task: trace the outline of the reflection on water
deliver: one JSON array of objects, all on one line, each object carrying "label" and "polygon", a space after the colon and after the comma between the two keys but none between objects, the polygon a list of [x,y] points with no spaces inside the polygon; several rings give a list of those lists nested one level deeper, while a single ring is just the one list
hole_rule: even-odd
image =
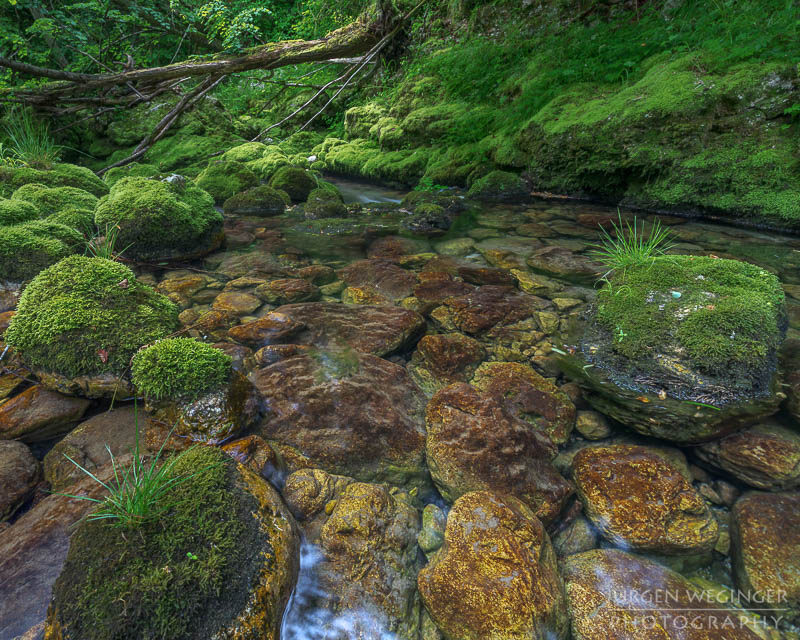
[{"label": "reflection on water", "polygon": [[359,203],[363,204],[370,203],[400,203],[405,193],[399,191],[391,190],[381,186],[365,184],[338,178],[332,178],[326,175],[326,179],[336,185],[339,189],[346,204]]},{"label": "reflection on water", "polygon": [[322,587],[318,571],[324,560],[323,552],[315,545],[303,542],[300,552],[300,570],[296,587],[285,612],[280,635],[282,640],[396,640],[396,636],[385,629],[382,622],[365,610],[353,610],[337,611],[337,597],[335,593]]}]

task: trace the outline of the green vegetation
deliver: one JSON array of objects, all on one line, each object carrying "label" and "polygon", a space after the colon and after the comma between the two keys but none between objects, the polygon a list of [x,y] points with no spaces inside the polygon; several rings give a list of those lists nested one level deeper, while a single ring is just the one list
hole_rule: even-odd
[{"label": "green vegetation", "polygon": [[30,183],[22,186],[15,191],[11,197],[13,199],[27,201],[37,207],[41,217],[48,217],[69,208],[78,208],[94,210],[98,202],[98,198],[85,190],[72,186],[50,187],[36,183]]},{"label": "green vegetation", "polygon": [[295,167],[284,166],[278,169],[269,181],[269,186],[275,189],[285,191],[294,202],[302,202],[306,200],[311,192],[317,187],[317,181],[314,176],[305,170]]},{"label": "green vegetation", "polygon": [[86,243],[85,250],[85,254],[97,258],[101,258],[109,260],[118,260],[131,245],[120,248],[118,243],[120,228],[118,225],[106,225],[105,229],[93,235]]},{"label": "green vegetation", "polygon": [[238,487],[236,464],[225,454],[215,447],[195,447],[158,465],[156,460],[142,465],[142,472],[162,475],[157,487],[167,487],[167,493],[156,497],[156,512],[160,517],[147,519],[132,530],[121,531],[104,520],[82,522],[73,536],[64,568],[54,587],[54,595],[59,604],[58,617],[68,637],[96,640],[128,637],[174,639],[192,637],[210,637],[216,630],[213,621],[244,601],[240,577],[252,571],[250,549],[259,548],[259,525],[252,513],[256,507],[255,499]]},{"label": "green vegetation", "polygon": [[304,206],[304,211],[306,218],[324,218],[347,217],[347,210],[337,189],[319,188],[319,187],[311,191]]},{"label": "green vegetation", "polygon": [[527,200],[530,196],[529,192],[520,178],[515,174],[503,171],[492,171],[485,176],[475,181],[468,192],[468,196],[478,199],[500,201],[518,202]]},{"label": "green vegetation", "polygon": [[161,340],[135,354],[132,363],[132,381],[137,390],[149,399],[156,400],[167,399],[191,402],[224,384],[230,378],[232,361],[231,357],[219,349],[191,338],[172,338]]},{"label": "green vegetation", "polygon": [[222,210],[227,214],[233,214],[245,216],[273,216],[282,214],[291,201],[287,193],[265,185],[262,185],[240,192],[224,201]]},{"label": "green vegetation", "polygon": [[228,161],[223,160],[209,165],[195,180],[196,186],[210,193],[217,204],[222,204],[225,200],[242,191],[258,185],[260,180],[249,168],[240,162]]},{"label": "green vegetation", "polygon": [[676,350],[683,352],[694,367],[701,371],[716,373],[727,371],[760,370],[766,361],[775,354],[785,328],[784,293],[777,278],[752,264],[730,260],[691,256],[670,255],[650,258],[646,263],[616,271],[598,293],[596,321],[614,337],[612,350],[636,363]]},{"label": "green vegetation", "polygon": [[39,209],[32,204],[23,200],[0,199],[0,226],[21,223],[39,218]]},{"label": "green vegetation", "polygon": [[108,196],[101,199],[95,211],[95,223],[100,230],[120,227],[115,243],[126,248],[129,256],[140,260],[159,260],[191,255],[200,255],[214,247],[221,229],[222,215],[214,209],[213,198],[207,193],[195,186],[180,180],[173,183],[140,177],[129,177],[121,179],[114,184]]},{"label": "green vegetation", "polygon": [[54,164],[50,170],[42,170],[21,166],[0,166],[0,196],[9,198],[19,187],[31,183],[35,183],[49,187],[61,187],[66,186],[79,188],[95,196],[99,197],[108,193],[108,186],[93,173],[90,169],[70,164]]},{"label": "green vegetation", "polygon": [[[60,235],[72,241],[76,239],[72,229],[58,225],[46,228],[36,225],[37,220],[9,226],[0,226],[0,280],[15,282],[23,282],[33,277],[44,269],[75,252],[74,242],[65,242],[56,236]],[[49,231],[54,230],[62,232],[54,234]],[[80,234],[76,240],[81,241]]]},{"label": "green vegetation", "polygon": [[178,310],[171,301],[138,281],[132,271],[121,264],[103,259],[75,255],[68,257],[40,272],[24,290],[11,323],[4,336],[5,340],[17,349],[29,366],[69,377],[107,373],[121,375],[127,370],[132,356],[140,347],[165,337],[178,327]]},{"label": "green vegetation", "polygon": [[628,220],[624,224],[618,210],[618,225],[612,221],[612,233],[601,226],[601,243],[590,250],[589,254],[603,264],[608,270],[604,278],[612,272],[620,272],[632,267],[643,266],[651,266],[656,257],[663,255],[673,246],[668,230],[662,227],[660,221],[656,220],[645,234],[645,227],[643,223],[639,226],[635,215],[632,224]]},{"label": "green vegetation", "polygon": [[55,162],[61,157],[62,147],[57,145],[50,134],[48,125],[35,118],[29,109],[13,109],[7,115],[4,130],[12,157],[26,166],[36,169],[50,169]]}]

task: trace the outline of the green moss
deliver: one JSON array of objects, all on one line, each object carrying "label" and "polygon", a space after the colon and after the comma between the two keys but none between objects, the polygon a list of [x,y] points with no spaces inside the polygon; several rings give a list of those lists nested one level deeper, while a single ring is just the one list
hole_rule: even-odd
[{"label": "green moss", "polygon": [[261,157],[246,163],[247,167],[263,180],[269,180],[276,171],[280,168],[290,164],[289,160],[285,153],[276,145],[267,146]]},{"label": "green moss", "polygon": [[370,129],[380,121],[387,113],[384,107],[375,103],[369,103],[365,105],[352,107],[345,112],[344,125],[346,133],[349,139],[362,138],[367,138],[370,134]]},{"label": "green moss", "polygon": [[98,202],[98,198],[91,194],[79,188],[66,186],[60,187],[48,187],[41,184],[31,183],[22,186],[13,193],[12,199],[30,202],[38,209],[42,217],[47,217],[66,209],[75,207],[94,210]]},{"label": "green moss", "polygon": [[95,228],[94,221],[94,211],[89,209],[84,209],[76,207],[68,207],[48,217],[46,221],[57,223],[74,229],[87,236],[91,236]]},{"label": "green moss", "polygon": [[151,177],[159,173],[159,168],[153,164],[139,163],[134,162],[121,167],[116,167],[109,170],[104,174],[103,178],[106,184],[111,187],[122,178],[127,177]]},{"label": "green moss", "polygon": [[73,249],[57,238],[44,232],[40,229],[27,227],[34,222],[30,222],[17,225],[0,227],[0,280],[7,280],[13,282],[20,282],[30,279],[42,270],[54,264],[73,253]]},{"label": "green moss", "polygon": [[237,144],[241,144],[244,140],[232,135],[195,135],[182,132],[173,136],[159,139],[144,156],[145,161],[158,167],[160,172],[179,171],[183,175],[192,176],[197,175],[205,162],[215,154],[229,149]]},{"label": "green moss", "polygon": [[342,175],[355,176],[363,176],[363,166],[371,159],[380,154],[380,150],[374,142],[360,139],[349,142],[342,142],[336,143],[331,138],[331,145],[326,151],[325,159],[331,170]]},{"label": "green moss", "polygon": [[50,237],[58,239],[62,242],[70,249],[74,251],[83,246],[85,240],[82,234],[77,230],[71,227],[49,219],[30,221],[19,226],[41,237]]},{"label": "green moss", "polygon": [[222,225],[222,215],[215,210],[212,196],[192,184],[171,183],[139,177],[122,178],[112,188],[110,193],[100,201],[95,212],[95,224],[102,230],[114,225],[120,226],[116,245],[127,248],[127,255],[142,260],[163,259],[188,255],[201,255],[213,245]]},{"label": "green moss", "polygon": [[16,313],[4,336],[7,342],[15,347],[30,366],[71,377],[109,372],[120,375],[127,370],[132,356],[141,346],[163,338],[178,327],[177,307],[165,297],[137,281],[134,273],[124,265],[104,259],[79,256],[70,256],[39,273],[26,288],[20,299]]},{"label": "green moss", "polygon": [[317,181],[313,176],[303,169],[295,167],[283,167],[278,169],[269,182],[269,186],[285,191],[294,202],[301,202],[305,201],[311,192],[317,185]]},{"label": "green moss", "polygon": [[304,211],[306,218],[312,219],[346,217],[348,212],[336,187],[332,189],[323,187],[314,189],[309,195],[304,206]]},{"label": "green moss", "polygon": [[11,225],[37,219],[40,215],[37,207],[27,201],[11,199],[0,199],[0,226]]},{"label": "green moss", "polygon": [[495,170],[476,181],[468,191],[468,197],[485,200],[512,202],[517,201],[524,201],[530,198],[530,193],[519,176],[512,173]]},{"label": "green moss", "polygon": [[394,150],[399,149],[407,145],[408,139],[399,121],[395,118],[388,116],[379,119],[369,130],[368,134],[370,139],[378,141],[382,149],[389,150]]},{"label": "green moss", "polygon": [[131,378],[136,389],[146,397],[153,400],[167,399],[191,402],[224,384],[230,377],[232,361],[231,357],[219,349],[191,338],[174,338],[162,340],[136,353],[132,361]]},{"label": "green moss", "polygon": [[278,145],[281,150],[289,156],[300,154],[310,155],[311,150],[317,145],[321,143],[324,138],[322,134],[311,131],[299,131],[289,137]]},{"label": "green moss", "polygon": [[63,570],[54,587],[59,619],[68,637],[86,640],[107,640],[122,638],[152,638],[169,639],[209,637],[244,608],[247,594],[242,588],[242,575],[249,576],[253,570],[253,549],[260,549],[258,523],[252,514],[257,508],[256,500],[240,488],[235,462],[215,447],[196,447],[183,454],[172,470],[173,477],[189,477],[167,493],[170,506],[164,517],[125,534],[101,521],[83,521],[73,536]]},{"label": "green moss", "polygon": [[58,187],[69,186],[81,189],[99,197],[108,193],[108,186],[90,170],[84,167],[68,164],[56,164],[49,170],[39,170],[26,167],[0,167],[0,196],[8,197],[21,186],[31,183],[35,183],[51,187]]},{"label": "green moss", "polygon": [[209,165],[195,180],[197,186],[211,194],[215,202],[219,204],[239,192],[259,184],[259,178],[246,166],[239,162],[221,161]]},{"label": "green moss", "polygon": [[701,371],[712,372],[760,367],[770,355],[774,354],[782,338],[784,294],[777,278],[755,265],[738,261],[689,256],[663,256],[646,265],[617,274],[598,292],[596,317],[599,324],[614,336],[613,350],[634,361],[652,358],[671,350],[685,353],[692,365]]},{"label": "green moss", "polygon": [[249,216],[274,216],[282,214],[291,202],[287,192],[264,185],[258,186],[241,192],[227,199],[222,206],[225,214]]},{"label": "green moss", "polygon": [[225,152],[222,156],[222,160],[226,161],[245,162],[253,161],[262,157],[267,145],[259,142],[248,142],[237,146]]},{"label": "green moss", "polygon": [[424,177],[434,183],[448,186],[467,187],[488,173],[495,168],[484,149],[475,143],[436,149],[432,154],[425,172]]},{"label": "green moss", "polygon": [[365,177],[376,180],[410,186],[416,184],[424,174],[430,157],[430,150],[425,148],[387,152],[376,154],[366,161],[361,169],[361,174]]}]

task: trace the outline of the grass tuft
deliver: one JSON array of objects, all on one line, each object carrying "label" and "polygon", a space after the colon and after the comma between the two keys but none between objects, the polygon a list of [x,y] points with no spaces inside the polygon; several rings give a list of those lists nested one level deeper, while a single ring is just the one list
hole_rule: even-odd
[{"label": "grass tuft", "polygon": [[669,233],[657,219],[653,224],[650,232],[646,234],[644,224],[639,226],[635,216],[632,224],[627,221],[623,222],[618,210],[618,218],[619,224],[612,222],[613,234],[601,226],[601,244],[592,245],[593,249],[589,251],[590,255],[605,266],[607,270],[600,280],[605,280],[613,272],[623,272],[630,268],[651,264],[656,257],[663,255],[674,246]]},{"label": "grass tuft", "polygon": [[10,155],[27,166],[38,169],[50,169],[61,155],[63,148],[54,141],[50,134],[48,125],[34,118],[29,109],[16,109],[9,112],[4,129],[5,134],[10,144]]}]

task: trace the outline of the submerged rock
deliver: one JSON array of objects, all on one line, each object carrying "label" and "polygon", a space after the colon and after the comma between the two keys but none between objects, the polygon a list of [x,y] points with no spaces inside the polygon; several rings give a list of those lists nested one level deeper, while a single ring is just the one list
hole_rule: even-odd
[{"label": "submerged rock", "polygon": [[69,431],[74,424],[83,416],[91,402],[85,399],[66,396],[49,390],[40,385],[34,385],[17,395],[0,403],[0,439],[16,439],[29,443],[45,441]]},{"label": "submerged rock", "polygon": [[518,175],[503,171],[493,171],[476,181],[468,191],[468,197],[483,200],[514,203],[527,202],[530,198],[530,190]]},{"label": "submerged rock", "polygon": [[431,394],[450,384],[458,382],[468,382],[472,377],[478,365],[486,356],[486,351],[478,341],[459,333],[426,335],[419,342],[413,354],[408,370],[414,380],[426,393]]},{"label": "submerged rock", "polygon": [[309,354],[290,357],[253,372],[251,378],[264,400],[264,417],[256,429],[258,435],[291,450],[305,461],[299,468],[312,467],[370,482],[387,482],[396,486],[415,487],[427,492],[430,482],[424,460],[425,454],[424,396],[413,383],[403,367],[374,356],[350,350],[338,351],[313,350]]},{"label": "submerged rock", "polygon": [[699,554],[713,550],[719,535],[719,526],[706,503],[676,467],[667,462],[663,456],[654,453],[643,447],[627,445],[586,447],[578,452],[572,462],[572,475],[586,515],[608,541],[622,548],[668,555]]},{"label": "submerged rock", "polygon": [[41,477],[41,465],[34,457],[29,448],[21,442],[9,440],[0,440],[0,523],[12,517],[16,510],[32,497],[35,488]]},{"label": "submerged rock", "polygon": [[[188,478],[171,491],[171,517],[137,524],[140,534],[135,547],[104,521],[84,521],[74,534],[63,570],[55,584],[45,632],[46,640],[106,638],[123,628],[125,637],[209,637],[279,639],[281,616],[295,583],[298,567],[299,537],[294,520],[278,494],[266,481],[213,448],[203,447],[189,451],[175,466],[176,473],[189,473]],[[119,607],[120,597],[125,599],[126,606]],[[191,473],[202,467],[204,473]]]},{"label": "submerged rock", "polygon": [[223,210],[226,215],[265,217],[278,216],[284,212],[289,202],[288,194],[264,185],[260,185],[235,194],[225,200],[223,204]]},{"label": "submerged rock", "polygon": [[[417,536],[421,520],[416,509],[408,504],[408,496],[392,487],[359,482],[347,477],[330,475],[318,469],[308,469],[293,473],[287,478],[284,494],[288,504],[306,535],[306,541],[318,549],[319,556],[309,571],[309,577],[314,579],[316,593],[324,596],[315,604],[329,611],[322,624],[314,627],[314,631],[323,631],[337,638],[343,623],[347,623],[350,636],[372,638],[386,633],[399,640],[416,640],[420,623],[420,602],[416,587],[416,577],[420,564],[417,549]],[[307,631],[310,625],[303,625],[303,600],[309,596],[301,584],[295,596],[295,609],[285,623],[289,633]]]},{"label": "submerged rock", "polygon": [[486,490],[515,496],[528,506],[539,518],[548,524],[558,515],[572,491],[571,486],[550,463],[558,450],[543,430],[520,419],[496,396],[463,383],[456,383],[436,393],[428,404],[426,411],[427,438],[426,453],[431,475],[444,498],[451,502],[471,491]]},{"label": "submerged rock", "polygon": [[748,629],[748,618],[753,619],[744,611],[730,608],[710,598],[709,594],[678,574],[648,559],[618,550],[593,550],[566,558],[562,572],[569,601],[572,636],[578,640],[666,640],[670,639],[697,640],[756,640],[762,636]]},{"label": "submerged rock", "polygon": [[379,294],[391,300],[397,300],[410,296],[418,279],[414,274],[397,266],[388,260],[376,259],[368,259],[354,262],[338,272],[339,278],[351,287],[371,287]]},{"label": "submerged rock", "polygon": [[737,588],[752,602],[751,606],[765,611],[795,623],[800,622],[800,493],[781,493],[775,494],[751,492],[741,497],[736,503],[732,511],[731,526],[731,551],[733,570]]},{"label": "submerged rock", "polygon": [[458,499],[448,515],[443,545],[418,575],[418,587],[424,603],[432,619],[448,638],[460,640],[483,640],[490,637],[499,640],[524,640],[532,638],[567,638],[569,624],[563,583],[557,569],[555,554],[543,526],[528,508],[514,498],[502,498],[488,492],[471,492]]}]

